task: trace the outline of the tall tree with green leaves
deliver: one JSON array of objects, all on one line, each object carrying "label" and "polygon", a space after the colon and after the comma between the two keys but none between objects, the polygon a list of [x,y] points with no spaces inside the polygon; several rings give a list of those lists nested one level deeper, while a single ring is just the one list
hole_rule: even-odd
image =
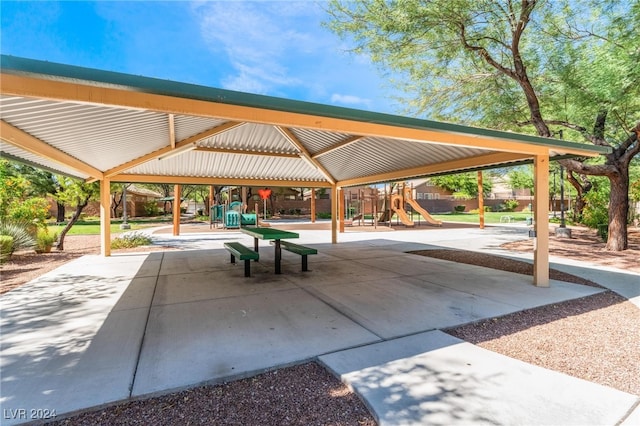
[{"label": "tall tree with green leaves", "polygon": [[331,0],[327,8],[330,17],[326,26],[355,45],[354,52],[367,55],[386,72],[396,76],[399,88],[407,94],[405,101],[411,112],[431,118],[499,129],[533,133],[545,137],[558,136],[563,129],[565,139],[611,147],[611,153],[597,160],[574,159],[562,162],[571,174],[606,176],[611,184],[608,250],[627,249],[626,217],[629,206],[629,162],[639,153],[640,115],[640,49],[638,43],[637,24],[640,20],[640,3],[614,0],[367,0],[357,1]]},{"label": "tall tree with green leaves", "polygon": [[56,178],[64,189],[63,191],[57,193],[55,196],[58,202],[74,207],[75,211],[71,218],[58,237],[57,250],[61,251],[64,250],[64,240],[67,233],[78,220],[83,210],[89,202],[98,198],[99,194],[99,182],[87,183],[83,181],[58,175]]}]

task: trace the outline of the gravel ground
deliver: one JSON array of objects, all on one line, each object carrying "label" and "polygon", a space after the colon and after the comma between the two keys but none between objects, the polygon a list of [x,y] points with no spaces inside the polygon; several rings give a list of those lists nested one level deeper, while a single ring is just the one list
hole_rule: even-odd
[{"label": "gravel ground", "polygon": [[[450,334],[498,353],[628,392],[640,397],[640,309],[616,294],[608,291],[598,295],[525,311],[448,330]],[[310,363],[269,372],[250,378],[219,385],[200,387],[160,397],[128,402],[77,415],[54,423],[60,425],[209,424],[244,425],[376,425],[362,402],[333,376],[316,363]],[[433,250],[421,254],[521,273],[531,274],[529,264],[480,253],[449,250]],[[32,279],[48,268],[52,269],[69,260],[51,253],[50,261],[31,263],[33,259],[21,258],[1,268],[3,285],[8,271],[15,286]],[[83,250],[98,251],[98,239],[89,237],[68,238],[66,245],[69,256],[78,257]],[[622,266],[637,263],[634,250],[606,259],[609,264]],[[558,275],[552,271],[552,278],[588,285],[598,284],[568,274]],[[578,254],[580,259],[591,261],[583,248]],[[526,250],[527,241],[522,241],[519,247]],[[518,249],[518,243],[512,243],[510,249]],[[594,261],[599,257],[595,252]],[[556,242],[552,241],[552,251]]]},{"label": "gravel ground", "polygon": [[316,363],[309,363],[265,373],[254,377],[216,386],[204,386],[152,399],[128,402],[123,404],[83,414],[65,420],[55,421],[53,425],[209,425],[280,425],[299,425],[374,426],[376,422],[356,395],[337,379]]}]

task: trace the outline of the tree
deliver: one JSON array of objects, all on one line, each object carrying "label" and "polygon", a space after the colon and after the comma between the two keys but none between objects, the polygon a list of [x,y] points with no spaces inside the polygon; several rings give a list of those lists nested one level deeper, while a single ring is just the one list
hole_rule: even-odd
[{"label": "tree", "polygon": [[[453,193],[454,197],[458,198],[467,199],[478,197],[478,189],[477,172],[467,172],[451,175],[444,175],[430,178],[430,181],[436,185]],[[492,188],[492,183],[488,180],[483,180],[483,196],[487,197],[490,195]]]},{"label": "tree", "polygon": [[507,173],[507,178],[510,186],[512,190],[521,189],[529,189],[533,195],[534,191],[534,177],[533,168],[530,166],[526,167],[515,167],[510,169]]},{"label": "tree", "polygon": [[64,250],[64,239],[67,233],[78,220],[83,210],[89,202],[97,198],[99,194],[99,182],[94,182],[89,184],[82,181],[62,176],[57,176],[56,179],[61,182],[64,190],[56,194],[56,197],[59,202],[75,207],[74,215],[61,232],[58,238],[57,250],[61,251]]},{"label": "tree", "polygon": [[410,97],[406,103],[414,113],[427,115],[434,119],[455,121],[505,130],[516,130],[550,138],[564,128],[567,139],[612,147],[612,153],[597,161],[576,159],[564,160],[563,164],[571,174],[607,176],[611,184],[608,250],[627,249],[626,214],[628,210],[629,162],[639,153],[640,113],[640,52],[638,48],[636,27],[640,17],[640,3],[611,0],[519,0],[442,0],[401,2],[378,0],[354,2],[332,0],[327,8],[331,16],[327,26],[345,38],[352,37],[356,52],[366,54],[384,69],[399,76],[400,86]]}]

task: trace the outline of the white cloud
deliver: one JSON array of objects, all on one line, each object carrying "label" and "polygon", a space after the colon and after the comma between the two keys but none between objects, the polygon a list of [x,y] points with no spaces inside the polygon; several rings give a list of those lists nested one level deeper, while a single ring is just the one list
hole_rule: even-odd
[{"label": "white cloud", "polygon": [[271,92],[281,86],[299,86],[303,82],[291,72],[296,60],[309,60],[304,56],[316,51],[322,42],[320,35],[314,33],[314,28],[301,26],[298,24],[316,13],[313,3],[304,3],[305,7],[300,4],[291,2],[206,2],[194,4],[194,11],[198,17],[202,36],[216,55],[223,55],[233,68],[233,73],[221,79],[226,88],[263,93]]},{"label": "white cloud", "polygon": [[370,108],[372,104],[371,99],[363,98],[358,96],[338,94],[335,93],[331,95],[331,102],[336,104],[349,105],[353,106],[354,105],[362,107]]}]

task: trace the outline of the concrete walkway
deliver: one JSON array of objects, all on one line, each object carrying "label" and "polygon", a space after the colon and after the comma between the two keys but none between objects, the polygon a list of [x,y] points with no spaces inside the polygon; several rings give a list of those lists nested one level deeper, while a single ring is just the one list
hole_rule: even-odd
[{"label": "concrete walkway", "polygon": [[[617,424],[638,398],[497,355],[453,338],[436,330],[596,293],[598,289],[554,281],[548,290],[531,286],[531,277],[408,254],[404,251],[454,244],[491,244],[521,237],[509,228],[499,228],[490,233],[477,230],[398,231],[341,234],[341,245],[331,245],[327,231],[302,231],[300,242],[318,247],[319,254],[309,259],[310,272],[300,273],[300,257],[283,251],[283,275],[273,275],[273,247],[261,243],[261,262],[252,264],[252,278],[244,278],[241,266],[231,265],[222,243],[237,239],[251,246],[251,238],[235,232],[153,236],[159,243],[184,245],[191,250],[119,255],[108,258],[87,255],[1,297],[2,357],[2,384],[0,402],[3,424],[20,423],[54,411],[58,415],[129,398],[165,392],[198,384],[249,376],[264,370],[318,358],[361,393],[383,424],[468,423],[471,418],[496,423],[528,423],[546,400],[558,424],[589,423],[569,408],[583,406],[592,424]],[[442,388],[432,394],[435,384],[427,380],[434,373]],[[387,382],[377,393],[368,390]]]}]

